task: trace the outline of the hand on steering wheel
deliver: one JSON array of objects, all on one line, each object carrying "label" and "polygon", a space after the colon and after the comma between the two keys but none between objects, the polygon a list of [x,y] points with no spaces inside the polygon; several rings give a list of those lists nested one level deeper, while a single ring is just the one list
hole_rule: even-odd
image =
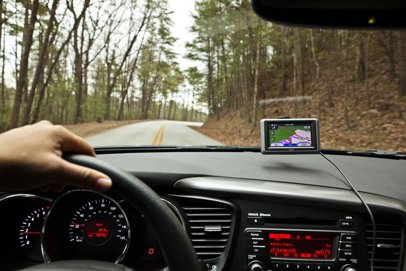
[{"label": "hand on steering wheel", "polygon": [[53,125],[47,121],[42,121],[33,125],[29,125],[7,131],[7,132],[0,134],[0,191],[16,191],[34,189],[38,188],[44,191],[51,189],[57,192],[63,191],[65,185],[69,185],[96,190],[101,192],[109,190],[113,184],[107,175],[95,170],[68,162],[62,158],[63,153],[75,153],[95,156],[94,150],[85,140],[69,131],[64,127],[57,125]]}]

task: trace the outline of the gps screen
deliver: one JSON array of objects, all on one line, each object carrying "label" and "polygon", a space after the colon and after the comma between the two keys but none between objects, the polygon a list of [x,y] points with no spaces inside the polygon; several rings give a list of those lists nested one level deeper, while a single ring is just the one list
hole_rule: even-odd
[{"label": "gps screen", "polygon": [[315,153],[319,151],[319,138],[318,119],[263,119],[261,122],[261,151],[263,154],[280,153],[292,154],[293,153]]},{"label": "gps screen", "polygon": [[300,126],[293,124],[287,124],[271,123],[269,129],[269,143],[270,147],[286,147],[290,148],[305,147],[311,147],[312,145],[311,125],[300,125]]}]

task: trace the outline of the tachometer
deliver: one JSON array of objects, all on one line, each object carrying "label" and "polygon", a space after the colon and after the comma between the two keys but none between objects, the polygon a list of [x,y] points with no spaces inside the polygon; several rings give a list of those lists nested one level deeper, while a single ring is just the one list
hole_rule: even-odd
[{"label": "tachometer", "polygon": [[25,251],[28,258],[35,261],[42,261],[43,259],[41,251],[41,232],[43,225],[45,217],[49,209],[49,205],[45,205],[36,209],[27,214],[20,224],[18,240],[20,247]]},{"label": "tachometer", "polygon": [[44,220],[52,203],[51,199],[31,194],[8,194],[0,197],[0,212],[1,216],[0,231],[2,234],[0,244],[0,270],[18,270],[37,263],[44,262],[41,246],[42,230]]}]

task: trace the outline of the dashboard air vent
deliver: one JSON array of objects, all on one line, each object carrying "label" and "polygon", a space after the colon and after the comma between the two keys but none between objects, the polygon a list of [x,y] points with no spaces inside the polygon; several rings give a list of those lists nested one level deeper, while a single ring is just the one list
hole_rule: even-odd
[{"label": "dashboard air vent", "polygon": [[[386,217],[376,217],[376,235],[377,239],[376,244],[376,250],[374,262],[374,266],[375,270],[400,270],[400,258],[402,242],[402,227],[400,222]],[[371,223],[366,223],[365,226],[366,238],[368,249],[368,258],[370,258],[372,252],[373,232],[373,228]]]},{"label": "dashboard air vent", "polygon": [[211,260],[220,257],[225,251],[231,233],[231,229],[233,222],[233,213],[232,207],[228,204],[218,201],[202,198],[176,198],[176,201],[180,204],[186,219],[187,229],[192,242],[198,256],[201,260]]}]

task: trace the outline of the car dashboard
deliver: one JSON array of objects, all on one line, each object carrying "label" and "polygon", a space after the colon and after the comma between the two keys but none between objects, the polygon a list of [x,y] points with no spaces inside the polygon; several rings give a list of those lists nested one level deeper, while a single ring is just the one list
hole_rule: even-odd
[{"label": "car dashboard", "polygon": [[[334,167],[317,154],[285,155],[262,155],[258,152],[198,151],[179,152],[175,151],[136,151],[124,153],[115,151],[105,151],[98,154],[98,158],[133,174],[149,185],[171,209],[189,236],[199,258],[209,270],[261,271],[280,270],[369,270],[373,243],[373,226],[365,209]],[[153,227],[143,215],[143,210],[130,205],[113,190],[105,194],[74,188],[68,188],[61,193],[30,191],[18,194],[4,193],[0,199],[1,229],[3,236],[0,249],[2,270],[13,270],[44,262],[74,259],[91,259],[120,263],[136,270],[160,270],[166,267]],[[329,154],[330,158],[345,172],[373,211],[376,223],[375,270],[406,270],[404,265],[405,249],[406,195],[404,160]]]}]

